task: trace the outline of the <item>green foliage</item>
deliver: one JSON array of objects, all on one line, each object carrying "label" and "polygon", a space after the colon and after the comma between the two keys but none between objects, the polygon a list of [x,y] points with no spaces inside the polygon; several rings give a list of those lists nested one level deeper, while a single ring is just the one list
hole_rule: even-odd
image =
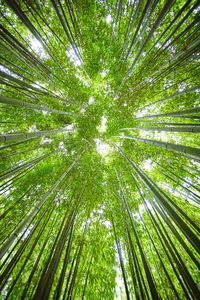
[{"label": "green foliage", "polygon": [[1,126],[0,167],[0,198],[1,218],[0,277],[1,299],[89,299],[93,300],[142,299],[200,299],[199,288],[199,201],[200,197],[199,176],[199,88],[199,30],[198,3],[194,1],[162,1],[86,0],[16,1],[1,0],[0,5],[1,12],[0,41],[0,82],[1,86],[0,107]]}]

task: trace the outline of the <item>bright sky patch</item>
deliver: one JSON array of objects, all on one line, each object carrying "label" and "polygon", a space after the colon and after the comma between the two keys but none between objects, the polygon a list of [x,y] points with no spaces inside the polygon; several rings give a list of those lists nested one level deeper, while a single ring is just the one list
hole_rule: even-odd
[{"label": "bright sky patch", "polygon": [[99,154],[103,157],[107,156],[112,150],[112,149],[108,144],[103,142],[99,139],[94,139],[94,140],[96,144],[96,149]]}]

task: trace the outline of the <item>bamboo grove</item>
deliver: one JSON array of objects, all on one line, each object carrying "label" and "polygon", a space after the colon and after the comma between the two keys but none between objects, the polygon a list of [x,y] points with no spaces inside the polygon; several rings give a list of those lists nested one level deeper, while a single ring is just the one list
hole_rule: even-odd
[{"label": "bamboo grove", "polygon": [[126,299],[180,299],[200,299],[199,222],[198,218],[200,197],[199,175],[200,155],[199,145],[200,119],[199,92],[200,4],[198,0],[34,0],[0,0],[0,83],[1,87],[0,104],[0,159],[0,222],[0,292],[0,299],[25,299],[42,300],[89,299],[93,300]]}]

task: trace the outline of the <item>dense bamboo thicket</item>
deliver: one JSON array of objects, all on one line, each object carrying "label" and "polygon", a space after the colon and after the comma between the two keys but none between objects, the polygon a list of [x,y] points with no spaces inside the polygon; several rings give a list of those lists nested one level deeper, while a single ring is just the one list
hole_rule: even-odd
[{"label": "dense bamboo thicket", "polygon": [[200,299],[199,218],[200,187],[199,182],[200,150],[199,146],[200,120],[199,92],[200,4],[197,0],[6,0],[0,0],[0,83],[1,87],[0,104],[0,151],[1,165],[0,178],[0,299],[64,300],[68,299],[112,300],[126,299],[147,300],[166,299]]}]

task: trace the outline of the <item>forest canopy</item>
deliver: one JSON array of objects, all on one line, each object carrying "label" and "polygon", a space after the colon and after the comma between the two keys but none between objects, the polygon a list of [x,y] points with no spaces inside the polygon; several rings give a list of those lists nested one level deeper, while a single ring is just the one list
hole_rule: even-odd
[{"label": "forest canopy", "polygon": [[199,225],[200,179],[199,174],[200,159],[199,136],[200,130],[199,79],[200,19],[199,15],[200,7],[198,0],[42,0],[0,0],[0,124],[1,128],[0,137],[0,180],[0,299],[25,299],[42,300],[89,299],[93,300],[142,299],[200,299]]}]

